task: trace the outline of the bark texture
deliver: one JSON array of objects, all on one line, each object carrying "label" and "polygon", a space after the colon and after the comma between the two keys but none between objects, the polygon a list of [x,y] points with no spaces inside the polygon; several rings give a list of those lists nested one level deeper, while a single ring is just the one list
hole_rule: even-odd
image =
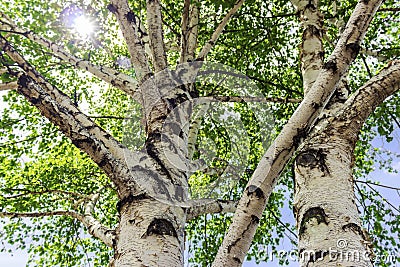
[{"label": "bark texture", "polygon": [[165,266],[178,267],[183,266],[185,211],[179,207],[174,207],[153,199],[142,199],[133,196],[120,202],[120,222],[116,232],[117,238],[114,245],[115,255],[113,263],[115,267],[146,266]]},{"label": "bark texture", "polygon": [[359,132],[366,119],[380,103],[400,88],[400,61],[394,61],[363,86],[342,105],[340,109],[334,109],[330,115],[325,114],[325,119],[320,121],[302,147],[295,161],[295,186],[294,209],[299,236],[299,253],[301,261],[301,266],[353,266],[373,266],[371,259],[373,254],[372,247],[368,234],[362,227],[359,216],[354,192],[352,170],[354,162],[354,150]]},{"label": "bark texture", "polygon": [[[338,236],[347,242],[346,249],[362,254],[369,253],[368,240],[361,227],[354,198],[351,170],[353,162],[352,154],[359,131],[368,115],[388,96],[400,88],[400,61],[394,61],[378,75],[369,81],[344,103],[328,111],[328,116],[317,118],[335,92],[345,87],[344,77],[350,64],[356,57],[369,24],[382,0],[360,1],[330,57],[323,63],[324,52],[322,47],[323,19],[318,9],[318,1],[291,0],[298,10],[303,26],[302,53],[301,58],[305,95],[304,99],[275,142],[263,157],[246,188],[240,202],[204,199],[188,201],[188,177],[193,169],[190,161],[193,154],[200,117],[190,129],[189,124],[194,106],[206,103],[199,116],[206,112],[210,102],[284,102],[299,103],[299,99],[211,96],[203,98],[203,102],[191,99],[198,95],[192,83],[202,63],[179,67],[174,71],[169,71],[163,35],[162,7],[159,0],[146,0],[147,30],[130,7],[127,0],[112,0],[108,8],[115,16],[126,42],[135,74],[134,78],[105,67],[96,66],[69,53],[62,47],[31,32],[17,27],[1,12],[0,29],[21,35],[49,50],[57,57],[78,68],[86,70],[138,100],[142,106],[146,138],[143,151],[131,152],[79,110],[65,94],[51,84],[22,57],[4,37],[0,35],[0,48],[21,68],[21,73],[13,73],[18,81],[0,85],[0,90],[12,88],[19,92],[93,160],[111,178],[118,191],[119,224],[116,230],[104,227],[92,215],[98,195],[94,194],[86,204],[82,213],[70,210],[30,213],[0,213],[0,217],[70,216],[81,221],[93,235],[116,251],[111,266],[182,266],[184,262],[184,227],[186,222],[202,214],[236,212],[232,223],[212,266],[240,266],[243,262],[269,197],[284,166],[306,137],[307,139],[296,159],[296,183],[295,208],[300,240],[300,253],[306,254],[301,264],[308,266],[337,266],[330,258],[340,255],[329,255],[329,248],[337,248]],[[198,49],[199,1],[184,0],[180,63],[205,59],[229,22],[245,1],[237,0],[196,56]],[[368,259],[362,259],[356,266],[372,266]],[[354,261],[342,261],[344,266],[355,266]]]},{"label": "bark texture", "polygon": [[296,148],[306,136],[314,121],[328,101],[340,80],[347,70],[350,64],[355,58],[358,52],[360,44],[375,13],[382,1],[378,0],[368,2],[360,1],[357,5],[347,24],[346,28],[334,50],[323,66],[316,80],[302,102],[276,139],[274,143],[264,155],[247,186],[236,210],[233,220],[215,259],[213,266],[240,266],[249,248],[256,229],[269,197],[285,164],[292,156]]},{"label": "bark texture", "polygon": [[299,238],[298,246],[301,266],[346,266],[372,266],[370,259],[371,252],[368,240],[362,229],[356,204],[352,178],[353,152],[353,142],[342,136],[331,136],[321,133],[317,138],[313,139],[302,149],[295,162],[295,191],[294,206]]},{"label": "bark texture", "polygon": [[324,54],[324,50],[322,41],[323,33],[323,17],[318,7],[318,0],[314,1],[304,1],[292,0],[292,2],[296,8],[301,20],[303,30],[301,47],[300,48],[300,55],[304,94],[307,94],[310,89],[317,78],[320,70],[323,64]]}]

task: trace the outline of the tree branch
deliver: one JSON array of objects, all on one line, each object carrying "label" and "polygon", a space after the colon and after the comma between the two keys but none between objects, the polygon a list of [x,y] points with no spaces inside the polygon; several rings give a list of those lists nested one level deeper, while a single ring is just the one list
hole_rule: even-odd
[{"label": "tree branch", "polygon": [[[131,61],[135,70],[140,90],[139,88],[138,94],[142,97],[139,102],[143,105],[143,114],[146,123],[145,128],[147,133],[153,132],[151,131],[159,126],[163,123],[159,119],[167,114],[167,107],[163,100],[164,95],[159,91],[164,87],[161,79],[155,79],[146,57],[143,45],[137,34],[137,30],[138,30],[134,14],[129,7],[127,0],[112,0],[111,3],[108,7],[116,16],[125,39],[131,56]],[[159,77],[166,74],[169,71],[165,71],[158,76]],[[162,83],[156,83],[160,81]]]},{"label": "tree branch", "polygon": [[302,99],[292,98],[288,98],[266,97],[252,97],[230,96],[207,96],[205,97],[200,97],[200,101],[203,102],[215,102],[230,102],[243,103],[247,102],[252,103],[256,102],[257,103],[298,103],[302,102]]},{"label": "tree branch", "polygon": [[12,90],[16,90],[18,87],[17,81],[11,81],[13,82],[4,83],[0,83],[0,91]]},{"label": "tree branch", "polygon": [[302,40],[300,51],[301,68],[302,72],[304,95],[308,92],[312,85],[315,81],[322,66],[324,57],[324,51],[322,39],[324,30],[323,29],[323,16],[319,10],[318,1],[300,0],[291,0],[292,3],[296,8],[299,14],[303,29]]},{"label": "tree branch", "polygon": [[187,44],[186,45],[187,39],[187,34],[189,26],[189,18],[190,4],[191,0],[184,0],[184,4],[182,13],[181,28],[181,42],[180,61],[178,62],[182,63],[186,62],[186,58]]},{"label": "tree branch", "polygon": [[212,266],[240,266],[250,246],[257,227],[270,195],[285,165],[291,157],[330,98],[340,80],[359,51],[361,42],[376,11],[383,0],[371,0],[367,2],[359,1],[350,19],[333,52],[323,66],[316,80],[302,102],[282,130],[272,145],[263,156],[252,177],[247,185],[237,208],[232,222]]},{"label": "tree branch", "polygon": [[189,203],[190,206],[187,211],[187,219],[188,221],[193,219],[201,215],[207,214],[224,213],[231,213],[235,211],[238,201],[228,200],[205,199],[199,199],[197,200],[191,200]]},{"label": "tree branch", "polygon": [[385,198],[382,196],[380,192],[379,192],[369,184],[367,183],[366,185],[373,191],[378,195],[380,196],[382,200],[388,204],[391,208],[398,212],[399,216],[400,214],[400,209],[398,208]]},{"label": "tree branch", "polygon": [[145,54],[145,50],[143,42],[139,39],[138,33],[139,29],[135,19],[136,17],[135,15],[129,7],[127,0],[112,0],[108,8],[112,13],[114,13],[118,21],[123,35],[125,40],[131,57],[131,61],[134,68],[136,72],[137,79],[140,86],[152,73]]},{"label": "tree branch", "polygon": [[96,238],[104,242],[108,247],[113,247],[113,241],[116,235],[115,230],[112,230],[104,226],[98,221],[93,217],[87,214],[83,215],[74,211],[60,210],[55,211],[41,212],[0,212],[0,217],[4,218],[5,217],[13,219],[14,218],[33,218],[53,216],[69,216],[78,220],[87,228],[89,233]]},{"label": "tree branch", "polygon": [[343,134],[345,134],[353,137],[354,143],[357,139],[358,133],[365,121],[375,109],[379,105],[388,97],[400,89],[400,60],[394,60],[389,63],[387,67],[383,68],[379,73],[368,81],[353,94],[345,103],[343,108],[332,120],[332,122],[341,122],[343,125]]},{"label": "tree branch", "polygon": [[56,194],[64,194],[73,196],[81,198],[86,196],[79,193],[74,192],[70,192],[61,190],[53,190],[35,191],[31,191],[23,189],[11,189],[11,191],[19,191],[19,192],[23,191],[25,193],[22,193],[14,195],[2,196],[6,199],[12,199],[21,197],[29,195],[36,195],[51,194],[55,193]]},{"label": "tree branch", "polygon": [[244,0],[238,0],[234,5],[232,9],[227,13],[214,32],[211,37],[210,40],[206,42],[199,54],[197,60],[201,60],[200,61],[204,60],[207,55],[215,44],[215,43],[219,37],[225,27],[233,15],[234,15],[244,2]]},{"label": "tree branch", "polygon": [[132,119],[132,117],[128,117],[114,116],[113,115],[99,116],[98,116],[91,115],[87,117],[94,119],[113,119],[128,120]]},{"label": "tree branch", "polygon": [[400,191],[400,187],[394,187],[382,184],[366,181],[357,180],[353,180],[357,183],[360,183],[369,184],[374,186],[381,187],[394,190],[399,191]]},{"label": "tree branch", "polygon": [[386,56],[382,55],[382,52],[377,50],[373,50],[365,48],[361,48],[360,53],[377,58],[379,61],[383,61],[389,59]]},{"label": "tree branch", "polygon": [[82,59],[70,54],[62,47],[49,40],[46,39],[30,31],[25,30],[20,28],[16,25],[10,21],[5,21],[6,18],[3,12],[0,12],[1,17],[0,24],[0,30],[4,30],[11,31],[14,33],[19,34],[40,45],[47,48],[54,53],[53,55],[67,62],[73,66],[77,68],[85,70],[102,80],[120,89],[129,95],[133,97],[137,89],[137,81],[130,76],[119,72],[113,69],[103,66],[96,66],[89,61]]},{"label": "tree branch", "polygon": [[[39,109],[41,113],[60,129],[65,135],[71,139],[73,144],[89,155],[92,159],[112,180],[117,185],[120,194],[127,188],[127,184],[133,183],[129,169],[126,164],[126,158],[139,161],[138,158],[141,154],[134,154],[117,141],[109,134],[101,128],[75,107],[69,97],[48,82],[17,52],[4,38],[0,36],[0,46],[8,55],[13,60],[24,70],[26,74],[19,74],[18,85],[19,85],[18,92],[25,96],[27,100]],[[147,157],[144,153],[142,156]]]},{"label": "tree branch", "polygon": [[184,4],[183,16],[182,21],[182,29],[181,50],[180,63],[189,62],[193,60],[195,56],[195,53],[197,48],[197,44],[199,17],[199,11],[198,0],[192,0],[194,1],[187,0]]},{"label": "tree branch", "polygon": [[5,217],[12,218],[33,218],[51,216],[70,216],[74,218],[76,218],[82,216],[74,211],[56,210],[58,211],[38,212],[0,212],[0,217],[5,218]]},{"label": "tree branch", "polygon": [[163,71],[167,67],[167,62],[164,44],[163,32],[162,25],[163,27],[162,19],[161,8],[159,0],[146,0],[147,12],[147,20],[149,36],[150,44],[150,48],[152,56],[155,72]]},{"label": "tree branch", "polygon": [[399,12],[400,10],[400,8],[382,8],[378,9],[378,12]]}]

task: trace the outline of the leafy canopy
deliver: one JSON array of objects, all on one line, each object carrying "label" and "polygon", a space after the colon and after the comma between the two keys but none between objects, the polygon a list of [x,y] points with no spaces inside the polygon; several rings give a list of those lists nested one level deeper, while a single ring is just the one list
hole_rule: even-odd
[{"label": "leafy canopy", "polygon": [[[77,149],[16,92],[10,91],[3,95],[0,125],[0,209],[9,212],[24,212],[62,210],[82,210],[85,198],[96,192],[102,193],[95,210],[95,217],[111,228],[117,224],[116,194],[110,181],[88,157]],[[284,98],[301,98],[303,93],[299,59],[300,55],[301,27],[295,10],[289,1],[277,0],[269,1],[249,0],[233,17],[209,55],[208,60],[229,66],[250,78],[264,96]],[[87,1],[51,1],[37,0],[27,1],[12,0],[0,2],[0,8],[20,27],[34,32],[66,48],[68,52],[100,66],[107,66],[135,77],[134,70],[124,64],[129,55],[113,15],[107,8],[108,2],[99,0]],[[75,104],[117,139],[122,141],[127,128],[132,129],[129,144],[131,148],[139,148],[143,142],[140,107],[120,91],[52,55],[50,51],[28,40],[20,34],[1,32],[48,80],[72,99]],[[11,243],[15,248],[28,249],[30,254],[29,264],[33,266],[106,266],[111,255],[109,248],[92,238],[77,220],[65,216],[27,219],[2,219],[1,239],[5,242],[2,251],[9,249]],[[270,103],[259,108],[274,117],[273,129],[264,128],[270,119],[254,114],[251,104],[235,104],[223,106],[238,116],[247,139],[244,145],[247,149],[245,170],[234,183],[216,192],[219,198],[238,199],[244,187],[269,143],[264,140],[271,140],[287,121],[298,104],[286,103]],[[400,18],[394,11],[379,11],[374,19],[363,44],[364,50],[377,51],[377,55],[360,54],[349,72],[348,81],[353,91],[384,66],[386,60],[400,57]],[[372,147],[371,142],[378,134],[389,142],[393,140],[393,131],[399,127],[400,108],[398,93],[385,102],[368,120],[357,144],[354,174],[357,180],[363,181],[377,167],[395,172],[390,162],[399,159],[399,154],[389,153]],[[292,175],[290,165],[284,172],[279,186],[271,197],[247,258],[259,261],[268,260],[270,250],[277,251],[282,240],[289,238],[295,240],[293,220],[282,214],[283,207],[287,211],[291,207]],[[400,214],[381,195],[366,184],[360,182],[357,186],[360,209],[365,224],[375,242],[377,253],[398,253]],[[189,222],[186,229],[189,260],[193,265],[207,266],[216,253],[231,219],[230,215],[208,215]],[[228,131],[235,122],[227,118],[225,122],[218,119],[221,114],[216,107],[214,114],[203,117],[196,146],[211,151],[208,165],[216,169],[224,169],[236,159],[235,155],[244,152],[245,148],[232,148],[241,141],[235,141]],[[326,21],[324,41],[326,55],[330,53],[355,5],[355,0],[338,1],[324,0],[319,4]],[[180,25],[183,1],[163,0],[162,4],[165,44],[169,49],[167,54],[170,65],[174,67],[179,59]],[[206,42],[222,18],[236,1],[199,1],[200,17],[198,42],[200,46]],[[94,32],[83,36],[66,23],[63,15],[68,8],[78,9],[86,15],[94,26]],[[190,179],[192,195],[207,196],[207,188],[217,180],[218,176],[196,172]],[[200,96],[238,94],[230,87],[199,84]],[[130,1],[132,9],[144,23],[146,15],[144,0]],[[396,0],[387,0],[381,9],[400,8]],[[0,65],[7,66],[13,63],[2,52]],[[0,78],[3,83],[12,79],[6,72]],[[194,159],[202,158],[201,149],[194,153]]]}]

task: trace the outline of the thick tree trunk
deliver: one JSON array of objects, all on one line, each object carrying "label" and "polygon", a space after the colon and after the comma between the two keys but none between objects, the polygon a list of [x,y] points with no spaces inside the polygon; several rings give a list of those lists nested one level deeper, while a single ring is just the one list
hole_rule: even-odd
[{"label": "thick tree trunk", "polygon": [[355,200],[353,184],[352,170],[354,159],[354,150],[358,134],[364,122],[379,104],[400,88],[400,61],[393,61],[377,75],[369,81],[355,93],[340,107],[330,110],[324,117],[314,128],[315,132],[306,140],[296,159],[295,168],[295,193],[294,206],[299,234],[299,253],[303,258],[301,262],[303,266],[373,266],[371,259],[372,254],[370,241],[366,232],[362,229]]},{"label": "thick tree trunk", "polygon": [[185,211],[180,207],[168,205],[156,200],[150,199],[141,199],[143,196],[133,197],[133,196],[120,203],[120,222],[117,231],[117,237],[114,246],[115,252],[113,266],[117,267],[138,266],[158,266],[179,267],[183,266],[184,236]]},{"label": "thick tree trunk", "polygon": [[307,143],[296,158],[295,165],[295,188],[294,207],[299,237],[299,255],[301,266],[348,266],[372,266],[368,238],[362,229],[358,211],[355,200],[352,174],[354,142],[343,136],[331,136],[322,134]]}]

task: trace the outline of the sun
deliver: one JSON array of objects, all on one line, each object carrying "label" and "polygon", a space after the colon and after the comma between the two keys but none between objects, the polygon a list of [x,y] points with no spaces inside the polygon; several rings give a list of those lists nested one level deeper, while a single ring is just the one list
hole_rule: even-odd
[{"label": "sun", "polygon": [[73,27],[77,33],[81,35],[83,37],[89,37],[94,31],[94,27],[93,23],[90,19],[83,15],[80,15],[74,19],[73,26]]}]

